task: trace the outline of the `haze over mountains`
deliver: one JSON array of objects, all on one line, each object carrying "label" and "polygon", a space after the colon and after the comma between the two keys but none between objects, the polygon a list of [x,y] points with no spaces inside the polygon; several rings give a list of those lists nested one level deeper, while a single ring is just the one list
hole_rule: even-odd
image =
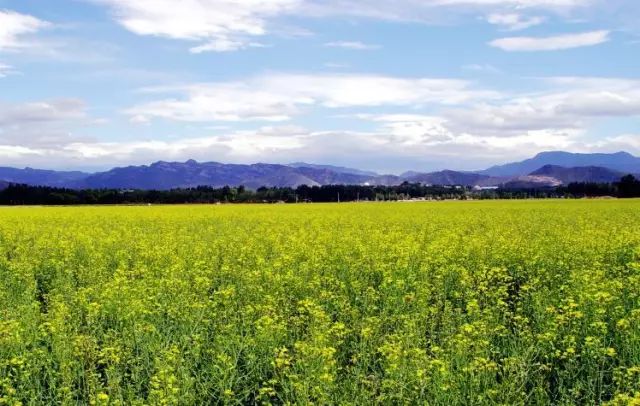
[{"label": "haze over mountains", "polygon": [[555,151],[541,153],[530,159],[498,166],[475,172],[467,172],[448,170],[426,173],[411,171],[398,175],[383,175],[368,171],[328,165],[309,164],[298,162],[286,165],[257,163],[251,165],[188,161],[184,162],[167,162],[161,161],[148,165],[121,167],[102,172],[92,173],[32,169],[0,168],[0,184],[15,183],[82,189],[86,188],[147,189],[165,190],[175,188],[197,187],[202,185],[217,187],[242,185],[253,190],[262,186],[295,187],[302,185],[313,186],[335,184],[397,185],[405,181],[439,185],[530,187],[557,186],[573,182],[615,182],[627,173],[640,174],[640,159],[626,152],[585,154]]},{"label": "haze over mountains", "polygon": [[554,178],[564,184],[575,182],[583,182],[612,183],[618,181],[621,177],[625,176],[628,172],[619,171],[603,167],[596,166],[570,167],[569,168],[556,165],[546,165],[530,173],[531,176],[545,176]]},{"label": "haze over mountains", "polygon": [[626,152],[619,152],[610,154],[604,153],[573,153],[561,151],[550,151],[539,153],[533,158],[522,161],[492,167],[480,172],[485,175],[506,177],[519,176],[533,172],[546,165],[554,165],[568,168],[575,167],[601,167],[627,173],[636,173],[640,172],[640,158],[634,156]]}]

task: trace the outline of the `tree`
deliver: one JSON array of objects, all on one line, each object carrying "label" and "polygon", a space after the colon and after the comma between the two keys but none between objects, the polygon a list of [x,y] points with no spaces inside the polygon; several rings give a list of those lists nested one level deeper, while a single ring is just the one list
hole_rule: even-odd
[{"label": "tree", "polygon": [[619,197],[625,198],[636,197],[640,197],[640,182],[633,175],[629,174],[621,178],[620,182],[617,183]]}]

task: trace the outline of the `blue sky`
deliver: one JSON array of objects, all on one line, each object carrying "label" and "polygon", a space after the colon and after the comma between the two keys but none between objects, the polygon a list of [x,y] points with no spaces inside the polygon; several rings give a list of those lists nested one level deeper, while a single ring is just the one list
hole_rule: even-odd
[{"label": "blue sky", "polygon": [[0,0],[0,165],[96,170],[116,166],[185,159],[241,163],[302,161],[342,165],[393,173],[409,170],[475,169],[528,157],[540,151],[560,149],[579,152],[626,150],[640,156],[640,2],[629,0],[182,0]]}]

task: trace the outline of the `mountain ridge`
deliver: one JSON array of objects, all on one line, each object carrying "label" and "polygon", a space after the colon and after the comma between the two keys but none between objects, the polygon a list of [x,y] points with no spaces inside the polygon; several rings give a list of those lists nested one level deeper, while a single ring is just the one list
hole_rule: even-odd
[{"label": "mountain ridge", "polygon": [[376,176],[380,175],[376,172],[372,171],[361,170],[359,169],[332,165],[314,164],[302,162],[295,162],[286,165],[296,168],[300,168],[325,169],[341,173],[358,175],[369,176]]},{"label": "mountain ridge", "polygon": [[616,171],[611,169],[597,166],[575,167],[564,167],[556,165],[546,165],[531,173],[528,175],[546,176],[560,180],[564,184],[575,182],[611,183],[616,181],[626,174],[625,172]]},{"label": "mountain ridge", "polygon": [[[0,182],[82,189],[88,188],[95,189],[107,188],[120,189],[155,189],[162,190],[203,186],[221,187],[226,186],[243,186],[254,189],[260,187],[296,187],[301,185],[316,186],[332,184],[397,185],[405,181],[437,185],[491,186],[512,185],[542,185],[553,186],[575,182],[614,182],[627,173],[640,174],[640,158],[625,152],[610,154],[578,154],[561,151],[548,151],[525,160],[491,167],[481,171],[465,171],[445,170],[428,172],[408,171],[400,175],[387,175],[346,167],[295,162],[290,164],[255,163],[251,164],[227,164],[214,161],[200,162],[191,159],[184,162],[157,161],[147,165],[132,165],[112,168],[106,171],[91,173],[76,171],[58,171],[28,168],[20,169],[0,166]],[[560,165],[564,162],[590,164],[575,166]],[[609,166],[594,165],[606,162]]]},{"label": "mountain ridge", "polygon": [[533,157],[522,161],[514,162],[501,165],[496,165],[478,172],[480,173],[492,176],[524,176],[546,165],[553,165],[567,167],[581,167],[594,166],[601,167],[627,173],[636,173],[640,172],[640,157],[636,157],[627,152],[622,151],[610,154],[606,153],[574,153],[562,151],[548,151],[539,153]]}]

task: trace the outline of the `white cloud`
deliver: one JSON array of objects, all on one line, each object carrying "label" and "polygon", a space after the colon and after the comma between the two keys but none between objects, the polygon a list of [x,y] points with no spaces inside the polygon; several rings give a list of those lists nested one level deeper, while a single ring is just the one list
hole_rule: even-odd
[{"label": "white cloud", "polygon": [[592,0],[435,0],[434,3],[440,5],[455,5],[478,6],[496,6],[522,8],[542,8],[547,9],[566,8],[570,8],[582,6],[587,6],[595,1]]},{"label": "white cloud", "polygon": [[11,74],[15,72],[12,66],[4,64],[0,62],[0,78],[6,77],[6,76]]},{"label": "white cloud", "polygon": [[[381,125],[377,130],[368,132],[340,131],[312,131],[297,127],[264,127],[254,130],[234,131],[218,136],[207,136],[166,140],[135,140],[118,142],[74,141],[55,146],[21,147],[0,145],[0,154],[6,164],[16,163],[44,167],[58,166],[63,163],[66,167],[99,166],[110,167],[120,164],[146,164],[158,160],[177,160],[196,159],[202,161],[216,160],[231,163],[246,163],[265,162],[280,163],[301,160],[339,164],[346,164],[383,171],[399,172],[409,169],[476,169],[493,163],[503,156],[523,157],[547,149],[563,145],[570,146],[572,135],[547,131],[532,132],[508,139],[486,137],[463,133],[452,133],[441,127],[440,118],[427,116],[382,116],[370,118]],[[474,154],[467,160],[459,160],[460,154]]]},{"label": "white cloud", "polygon": [[500,69],[490,64],[470,64],[468,65],[464,65],[462,68],[465,70],[478,72],[482,72],[494,74],[497,74],[502,72]]},{"label": "white cloud", "polygon": [[29,147],[0,144],[0,157],[20,162],[39,163],[46,166],[58,165],[62,162],[69,166],[104,165],[108,167],[122,163],[147,164],[156,160],[184,160],[188,159],[211,160],[211,156],[223,158],[228,162],[249,162],[269,156],[273,153],[284,154],[291,150],[298,150],[304,148],[304,139],[311,135],[307,130],[290,126],[285,127],[263,127],[256,130],[230,132],[221,136],[207,136],[166,140],[135,140],[116,142],[73,140],[55,145],[42,145]]},{"label": "white cloud", "polygon": [[521,30],[541,24],[545,21],[545,17],[535,16],[528,17],[515,13],[509,13],[505,14],[501,13],[492,13],[487,17],[487,21],[491,24],[502,26],[508,30],[513,31]]},{"label": "white cloud", "polygon": [[368,44],[358,41],[337,41],[335,42],[329,42],[324,44],[325,47],[330,47],[347,49],[354,50],[373,50],[380,49],[380,45]]},{"label": "white cloud", "polygon": [[42,151],[37,150],[30,148],[21,146],[9,145],[0,145],[0,157],[7,159],[16,159],[21,160],[26,158],[32,155],[39,156],[43,154]]},{"label": "white cloud", "polygon": [[384,115],[371,116],[370,119],[376,122],[382,123],[381,132],[390,134],[392,140],[396,143],[408,145],[420,145],[452,141],[456,137],[446,126],[446,119],[442,117],[424,115],[406,114],[382,114]]},{"label": "white cloud", "polygon": [[226,38],[218,38],[198,46],[190,48],[190,52],[196,54],[207,52],[230,52],[250,48],[263,48],[267,46],[257,42],[250,42],[242,40],[233,40]]},{"label": "white cloud", "polygon": [[25,37],[49,26],[49,23],[29,15],[22,14],[8,10],[0,10],[0,51],[7,50],[17,50],[28,46],[29,44]]},{"label": "white cloud", "polygon": [[57,99],[56,100],[16,104],[6,103],[0,103],[0,144],[29,147],[48,145],[58,145],[64,142],[68,142],[72,137],[69,131],[69,123],[79,123],[87,118],[85,104],[79,99]]},{"label": "white cloud", "polygon": [[588,145],[590,151],[599,152],[607,151],[610,152],[626,151],[640,157],[640,134],[623,134],[618,136],[607,137],[602,140],[594,142]]},{"label": "white cloud", "polygon": [[597,45],[609,41],[609,31],[604,30],[581,33],[561,35],[549,37],[514,37],[502,38],[491,41],[489,44],[494,47],[507,51],[547,51],[560,50]]},{"label": "white cloud", "polygon": [[144,115],[138,114],[139,115],[134,115],[130,117],[129,122],[134,124],[145,125],[149,125],[150,121],[148,117]]},{"label": "white cloud", "polygon": [[[228,162],[248,162],[263,160],[265,156],[277,162],[311,159],[317,162],[349,163],[371,168],[368,162],[380,162],[387,166],[372,169],[417,168],[427,164],[430,168],[474,169],[492,164],[506,156],[520,159],[548,149],[585,150],[594,146],[584,138],[594,121],[614,117],[640,117],[640,80],[627,79],[566,77],[544,78],[539,81],[547,90],[529,94],[504,94],[476,89],[466,81],[436,79],[404,79],[363,75],[313,75],[273,74],[233,83],[213,83],[155,90],[161,92],[177,92],[178,97],[135,107],[130,113],[182,121],[242,120],[269,119],[273,121],[288,119],[308,108],[347,108],[346,118],[355,118],[371,122],[376,128],[368,131],[312,131],[296,128],[290,130],[280,126],[263,128],[258,131],[229,131],[223,136],[206,138],[214,150]],[[633,144],[628,137],[608,140],[607,145],[633,151]],[[387,113],[363,113],[370,106]],[[179,148],[179,140],[165,148]],[[361,113],[348,113],[359,107]]]},{"label": "white cloud", "polygon": [[551,95],[541,102],[554,105],[558,114],[569,114],[587,117],[607,117],[640,116],[640,79],[601,78],[593,77],[558,77],[545,79],[556,89],[557,94]]},{"label": "white cloud", "polygon": [[520,98],[504,104],[493,105],[489,104],[481,104],[469,109],[457,109],[448,111],[443,114],[448,118],[447,125],[455,131],[468,132],[499,137],[512,137],[523,132],[553,129],[573,129],[583,127],[583,122],[577,117],[564,114],[559,114],[555,111],[554,106],[539,104],[540,100],[533,98]]},{"label": "white cloud", "polygon": [[[445,109],[436,115],[406,114],[359,114],[357,118],[380,123],[379,133],[388,135],[389,144],[384,147],[389,150],[406,148],[426,154],[447,153],[458,161],[463,155],[466,160],[475,161],[495,157],[499,159],[498,152],[519,157],[550,149],[591,150],[627,150],[636,153],[640,148],[640,138],[634,135],[625,135],[607,138],[598,144],[586,140],[585,136],[595,121],[609,118],[640,117],[640,80],[607,78],[560,77],[543,79],[543,83],[551,85],[552,89],[546,92],[510,97],[478,103],[464,108]],[[473,157],[469,156],[468,151],[474,151]],[[398,156],[407,155],[398,150]]]},{"label": "white cloud", "polygon": [[562,77],[544,79],[543,83],[553,86],[551,90],[528,95],[521,95],[493,102],[489,101],[476,104],[472,107],[456,108],[445,111],[441,114],[448,119],[446,126],[454,131],[506,137],[512,137],[525,131],[554,130],[582,130],[588,128],[592,122],[609,118],[640,117],[640,80],[601,78]]},{"label": "white cloud", "polygon": [[475,15],[479,12],[504,12],[504,10],[543,11],[564,14],[576,9],[587,7],[600,0],[430,0],[426,1],[406,0],[387,1],[373,0],[331,0],[320,2],[308,0],[304,3],[306,9],[301,12],[308,15],[323,16],[350,16],[392,21],[409,21],[439,24],[461,16]]},{"label": "white cloud", "polygon": [[[406,114],[385,114],[361,117],[372,121],[382,123],[378,133],[387,135],[389,143],[399,147],[406,146],[413,148],[425,148],[442,147],[452,148],[456,146],[481,147],[486,149],[513,150],[527,145],[539,148],[550,148],[570,145],[574,139],[584,133],[584,129],[558,128],[551,126],[547,128],[519,128],[515,131],[506,133],[498,131],[487,132],[473,126],[465,127],[455,122],[456,118],[452,116],[437,116]],[[456,148],[456,153],[461,154],[465,150]]]},{"label": "white cloud", "polygon": [[32,102],[15,105],[0,104],[0,125],[4,126],[8,125],[28,123],[38,123],[49,122],[85,117],[85,104],[81,100],[75,99],[57,99],[57,100],[38,102]]},{"label": "white cloud", "polygon": [[558,114],[572,114],[584,116],[627,116],[640,115],[640,99],[639,94],[632,95],[603,90],[597,92],[580,94],[580,99],[568,100],[557,107]]},{"label": "white cloud", "polygon": [[168,94],[172,96],[132,107],[127,112],[135,123],[156,118],[190,122],[237,121],[287,121],[312,109],[317,113],[319,108],[337,109],[378,108],[440,111],[438,115],[447,119],[446,126],[452,130],[507,137],[526,131],[583,128],[590,120],[609,117],[628,117],[640,115],[640,80],[596,78],[549,78],[541,80],[550,90],[532,94],[510,95],[477,88],[470,82],[450,79],[404,78],[357,74],[270,74],[249,79],[244,81],[196,84],[171,88],[149,89],[150,94]]},{"label": "white cloud", "polygon": [[[112,55],[119,47],[108,42],[89,39],[79,36],[58,36],[44,35],[43,31],[53,28],[60,30],[69,30],[74,28],[70,25],[56,25],[27,14],[23,14],[13,11],[0,9],[0,52],[17,53],[48,62],[100,63],[111,60]],[[0,74],[2,74],[2,67],[0,67]]]},{"label": "white cloud", "polygon": [[620,78],[600,77],[578,76],[557,76],[541,78],[543,81],[551,85],[555,88],[574,89],[578,88],[588,90],[604,90],[627,91],[631,89],[637,89],[640,85],[640,78]]},{"label": "white cloud", "polygon": [[497,93],[475,89],[464,80],[420,78],[412,79],[373,75],[306,74],[271,74],[239,82],[206,83],[156,90],[160,92],[177,93],[179,97],[167,98],[136,106],[127,111],[133,116],[157,117],[180,121],[232,121],[251,120],[284,121],[300,113],[302,108],[312,106],[330,108],[390,106],[417,106],[429,104],[453,105],[479,98],[495,97]]},{"label": "white cloud", "polygon": [[314,131],[296,126],[266,126],[250,130],[215,129],[221,134],[163,139],[135,139],[117,142],[63,138],[56,142],[29,144],[11,144],[0,138],[0,155],[6,165],[26,165],[44,167],[60,166],[69,167],[97,166],[110,167],[122,164],[146,164],[158,160],[178,160],[195,159],[203,161],[215,160],[232,163],[245,163],[266,162],[279,163],[300,160],[348,165],[382,171],[400,172],[407,169],[427,170],[448,168],[453,169],[479,169],[503,160],[505,156],[515,159],[525,158],[542,151],[553,149],[582,150],[627,150],[633,152],[640,151],[639,136],[631,134],[607,138],[597,143],[590,142],[585,138],[586,128],[562,128],[561,123],[504,130],[485,131],[472,125],[465,127],[454,123],[455,117],[447,115],[401,114],[359,114],[358,118],[371,122],[375,127],[368,131]]},{"label": "white cloud", "polygon": [[[474,16],[478,13],[489,13],[497,16],[497,22],[517,30],[540,23],[541,17],[526,17],[519,14],[516,21],[512,21],[513,11],[541,11],[557,13],[566,13],[574,9],[585,7],[598,0],[431,0],[427,1],[407,0],[386,1],[374,0],[184,0],[178,2],[173,0],[86,0],[108,6],[119,23],[133,33],[194,42],[199,44],[190,48],[194,53],[210,51],[221,52],[234,51],[251,47],[257,38],[281,31],[281,18],[289,16],[300,17],[346,17],[365,18],[389,21],[405,21],[440,24],[457,19],[461,16]],[[345,42],[353,49],[362,49],[357,42]]]},{"label": "white cloud", "polygon": [[178,2],[171,0],[93,0],[110,6],[118,22],[128,30],[140,35],[149,35],[197,42],[201,44],[191,48],[194,53],[209,51],[224,52],[246,48],[256,44],[250,39],[267,34],[268,19],[293,10],[301,0],[185,0]]}]

